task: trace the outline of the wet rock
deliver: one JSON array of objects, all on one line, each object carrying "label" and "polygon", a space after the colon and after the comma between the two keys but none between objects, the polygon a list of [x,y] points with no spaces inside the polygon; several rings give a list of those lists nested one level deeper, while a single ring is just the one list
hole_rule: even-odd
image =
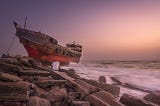
[{"label": "wet rock", "polygon": [[153,104],[146,101],[133,96],[127,94],[123,94],[121,98],[120,97],[120,102],[126,105],[127,106],[157,106]]},{"label": "wet rock", "polygon": [[67,97],[67,92],[65,88],[54,87],[54,88],[49,91],[48,92],[45,98],[51,102],[60,101],[64,98]]},{"label": "wet rock", "polygon": [[98,83],[97,81],[93,80],[82,79],[89,83],[101,89],[102,90],[104,90],[110,93],[116,97],[119,96],[120,91],[120,87],[119,87],[115,85],[108,84]]},{"label": "wet rock", "polygon": [[116,97],[118,97],[120,92],[120,87],[110,84],[98,84],[98,88],[99,87],[106,91],[110,93]]},{"label": "wet rock", "polygon": [[132,84],[128,83],[125,83],[123,86],[133,89],[138,90],[145,92],[149,92],[149,93],[153,91],[146,88]]},{"label": "wet rock", "polygon": [[79,79],[75,79],[75,80],[74,84],[78,87],[74,88],[79,92],[83,93],[88,94],[98,91],[100,89],[96,89],[98,88],[84,81]]},{"label": "wet rock", "polygon": [[124,106],[122,104],[115,100],[114,96],[107,92],[103,91],[101,91],[91,94],[85,98],[87,99],[85,100],[88,100],[92,106]]},{"label": "wet rock", "polygon": [[69,74],[69,76],[74,78],[78,78],[80,77],[76,74],[74,69],[68,69],[70,70],[62,69],[59,71],[67,73],[68,76]]},{"label": "wet rock", "polygon": [[46,71],[42,70],[35,69],[31,70],[22,70],[19,72],[19,76],[50,76],[50,73]]},{"label": "wet rock", "polygon": [[21,69],[19,66],[11,64],[5,63],[0,62],[0,69],[4,71],[5,72],[15,74],[17,74]]},{"label": "wet rock", "polygon": [[113,81],[117,83],[118,84],[123,85],[123,84],[118,78],[114,77],[110,77],[112,80]]},{"label": "wet rock", "polygon": [[27,101],[29,98],[29,93],[31,85],[32,84],[22,81],[18,81],[20,82],[0,82],[0,100],[5,101]]},{"label": "wet rock", "polygon": [[21,78],[11,74],[0,72],[0,80],[2,81],[11,82],[15,82],[22,81],[22,79]]},{"label": "wet rock", "polygon": [[64,84],[68,81],[66,80],[55,80],[51,79],[53,80],[45,80],[39,81],[38,80],[37,85],[42,88],[46,88],[54,86],[61,86],[62,84],[66,85]]},{"label": "wet rock", "polygon": [[61,79],[63,80],[67,80],[71,82],[74,80],[75,80],[75,79],[69,76],[64,72],[57,71],[53,71],[52,70],[51,75],[53,78],[54,79],[61,80]]},{"label": "wet rock", "polygon": [[100,83],[104,83],[105,85],[106,81],[106,78],[104,76],[100,76],[98,79],[98,80]]},{"label": "wet rock", "polygon": [[59,76],[68,81],[69,81],[73,89],[74,88],[76,91],[81,92],[81,95],[82,97],[93,92],[94,92],[98,91],[97,87],[94,86],[80,79],[75,79],[69,76],[65,73],[63,72],[56,71],[53,73],[55,73]]},{"label": "wet rock", "polygon": [[156,91],[154,92],[153,92],[149,94],[148,94],[143,98],[148,101],[149,101],[158,105],[160,105],[160,92]]},{"label": "wet rock", "polygon": [[30,96],[29,103],[28,102],[29,106],[51,106],[50,102],[47,100],[43,98],[41,98],[37,96],[32,96],[31,98]]},{"label": "wet rock", "polygon": [[71,105],[69,106],[90,106],[90,105],[88,101],[74,101],[76,100],[72,101]]}]

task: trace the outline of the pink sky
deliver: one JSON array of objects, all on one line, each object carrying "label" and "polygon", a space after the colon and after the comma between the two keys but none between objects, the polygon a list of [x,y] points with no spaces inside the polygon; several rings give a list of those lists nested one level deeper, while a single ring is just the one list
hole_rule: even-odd
[{"label": "pink sky", "polygon": [[[11,29],[3,30],[3,35],[10,35],[4,39],[11,41],[11,37],[15,30],[11,26],[11,19],[14,19],[18,21],[22,24],[25,16],[28,15],[28,28],[34,30],[40,31],[47,34],[51,35],[57,39],[63,45],[68,42],[77,41],[83,45],[83,59],[88,60],[86,59],[98,60],[96,59],[111,60],[159,60],[160,58],[160,2],[157,0],[134,0],[136,1],[120,0],[115,1],[109,0],[92,1],[86,0],[87,1],[76,0],[78,1],[70,0],[67,2],[62,1],[44,2],[42,1],[37,4],[31,1],[27,2],[22,2],[18,4],[11,2],[12,6],[8,5],[8,3],[0,3],[3,4],[1,11],[7,9],[5,13],[1,13],[3,17],[1,21],[6,23],[1,25],[9,25],[4,27]],[[14,54],[26,54],[26,53],[21,44],[17,40],[11,51]],[[10,44],[3,41],[1,43],[7,47]],[[18,6],[22,6],[24,8],[19,11]],[[2,47],[1,52],[4,52],[6,48]]]}]

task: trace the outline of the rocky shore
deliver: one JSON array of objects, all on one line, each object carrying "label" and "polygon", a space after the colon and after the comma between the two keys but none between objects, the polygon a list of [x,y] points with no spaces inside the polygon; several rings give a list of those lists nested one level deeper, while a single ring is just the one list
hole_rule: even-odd
[{"label": "rocky shore", "polygon": [[[0,106],[160,106],[160,91],[150,92],[143,98],[139,98],[132,96],[129,94],[124,94],[120,97],[119,95],[120,91],[120,87],[116,85],[112,84],[107,84],[105,77],[101,76],[98,81],[90,80],[81,78],[77,75],[75,73],[74,69],[68,69],[70,70],[62,69],[56,71],[48,67],[44,66],[38,61],[32,58],[26,57],[14,56],[16,57],[6,57],[0,58]],[[118,84],[123,85],[117,78],[111,78]],[[131,87],[133,86],[125,84],[126,87]],[[137,89],[137,87],[134,88]]]}]

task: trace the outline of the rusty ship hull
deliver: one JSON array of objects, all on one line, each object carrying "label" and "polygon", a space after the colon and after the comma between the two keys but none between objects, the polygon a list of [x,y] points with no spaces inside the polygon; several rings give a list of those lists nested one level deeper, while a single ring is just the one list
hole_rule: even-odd
[{"label": "rusty ship hull", "polygon": [[81,45],[77,45],[72,43],[73,44],[67,44],[66,48],[65,46],[63,46],[59,45],[57,40],[47,35],[40,32],[30,31],[32,30],[27,30],[18,26],[17,23],[14,23],[16,30],[16,34],[20,41],[23,45],[27,52],[29,56],[39,60],[43,63],[49,65],[54,62],[60,62],[61,65],[66,65],[70,63],[68,62],[73,62],[78,63],[80,60],[82,53],[82,49],[81,51],[82,46]]}]

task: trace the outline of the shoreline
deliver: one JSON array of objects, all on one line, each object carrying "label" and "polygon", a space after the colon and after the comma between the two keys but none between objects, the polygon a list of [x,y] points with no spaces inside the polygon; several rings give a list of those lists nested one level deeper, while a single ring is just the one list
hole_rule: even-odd
[{"label": "shoreline", "polygon": [[[120,97],[120,87],[115,84],[109,84],[102,81],[97,82],[99,81],[85,79],[80,77],[76,74],[74,69],[61,69],[55,72],[53,69],[44,66],[38,61],[28,57],[8,57],[4,58],[0,58],[0,90],[3,92],[0,92],[0,105],[7,106],[11,105],[14,106],[40,106],[38,105],[45,106],[125,106],[123,105],[130,106],[156,106],[160,104],[155,100],[159,100],[160,96],[160,92],[150,92],[143,98],[138,98],[133,96],[129,94],[124,94]],[[127,84],[129,88],[130,87],[137,89],[135,86]],[[121,82],[117,79],[113,78],[115,83]],[[158,98],[153,98],[156,96]]]}]

